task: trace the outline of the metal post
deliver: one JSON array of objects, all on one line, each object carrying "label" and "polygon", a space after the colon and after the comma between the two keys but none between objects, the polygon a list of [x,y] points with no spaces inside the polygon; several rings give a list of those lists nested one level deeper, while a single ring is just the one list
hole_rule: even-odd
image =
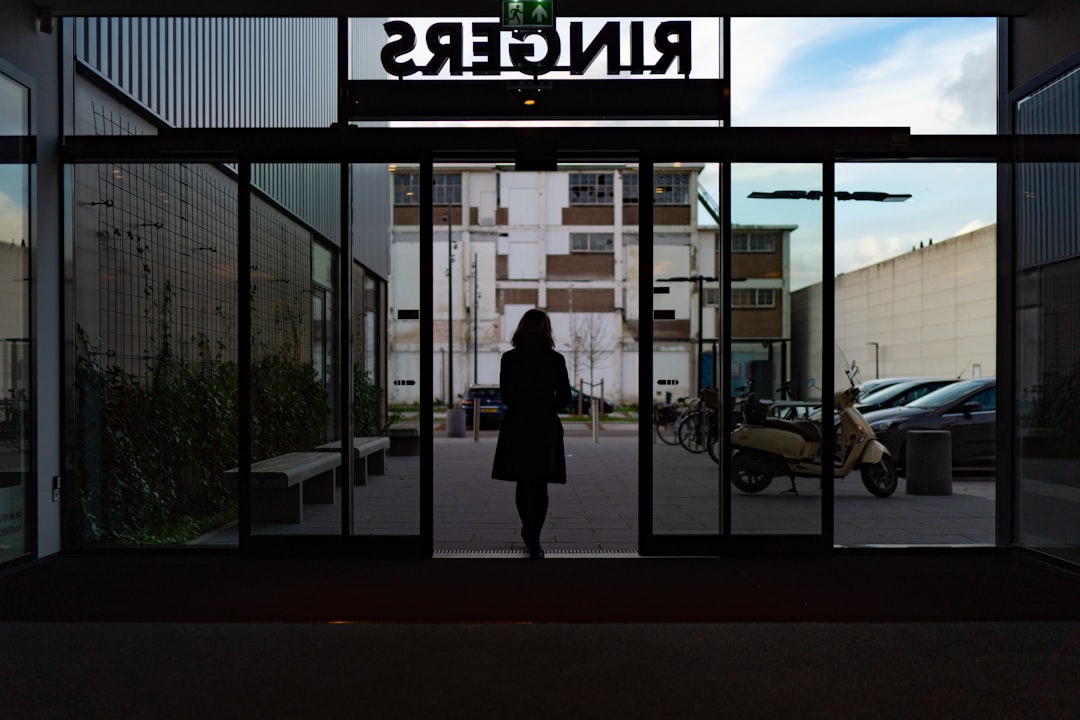
[{"label": "metal post", "polygon": [[698,378],[697,387],[698,394],[703,387],[703,357],[704,353],[703,346],[703,298],[704,278],[699,269],[699,272],[696,277],[697,289],[697,303],[698,307],[697,320],[697,338],[698,350],[697,373]]},{"label": "metal post", "polygon": [[594,396],[590,402],[591,414],[593,443],[597,444],[599,439],[598,435],[599,421],[600,414],[598,405]]},{"label": "metal post", "polygon": [[449,194],[449,186],[443,189],[447,192],[447,221],[448,255],[447,280],[448,284],[448,366],[447,370],[448,388],[448,409],[453,407],[454,403],[453,360],[453,317],[452,313],[453,295],[452,266],[453,258],[452,249],[452,209],[451,198]]},{"label": "metal post", "polygon": [[474,442],[479,442],[479,437],[481,413],[481,398],[478,396],[473,398],[473,438]]},{"label": "metal post", "polygon": [[874,346],[875,350],[875,379],[880,379],[879,364],[879,343],[877,342],[870,341],[865,344]]},{"label": "metal post", "polygon": [[478,279],[478,268],[477,255],[475,252],[472,265],[472,269],[474,285],[472,313],[473,313],[473,383],[479,383],[478,370],[478,302],[479,298]]}]

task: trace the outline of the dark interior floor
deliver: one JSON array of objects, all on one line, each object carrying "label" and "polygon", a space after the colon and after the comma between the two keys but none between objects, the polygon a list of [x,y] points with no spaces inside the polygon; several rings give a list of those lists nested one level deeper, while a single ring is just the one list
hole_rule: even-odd
[{"label": "dark interior floor", "polygon": [[617,558],[384,560],[238,557],[231,555],[63,555],[0,578],[0,684],[4,717],[21,718],[489,718],[1080,718],[1080,575],[1007,550],[962,552],[842,555],[818,558]]},{"label": "dark interior floor", "polygon": [[504,558],[376,559],[310,557],[262,558],[223,554],[62,554],[0,579],[0,621],[275,622],[784,622],[1015,621],[1080,620],[1080,575],[1019,553],[990,549],[901,553],[875,552],[813,557],[692,558],[566,557],[530,562],[516,555]]}]

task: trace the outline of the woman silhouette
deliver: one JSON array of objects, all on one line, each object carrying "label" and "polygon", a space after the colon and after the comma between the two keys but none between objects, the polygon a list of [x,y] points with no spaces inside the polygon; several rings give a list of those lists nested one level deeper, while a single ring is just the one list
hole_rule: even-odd
[{"label": "woman silhouette", "polygon": [[500,429],[492,471],[492,478],[517,482],[515,501],[522,524],[521,536],[528,549],[530,559],[540,559],[544,554],[540,544],[540,534],[548,509],[547,483],[566,483],[566,473],[563,430],[557,411],[569,405],[571,393],[565,360],[555,349],[550,320],[544,311],[533,309],[526,312],[518,324],[511,341],[513,348],[502,355],[500,377],[501,399],[507,410]]}]

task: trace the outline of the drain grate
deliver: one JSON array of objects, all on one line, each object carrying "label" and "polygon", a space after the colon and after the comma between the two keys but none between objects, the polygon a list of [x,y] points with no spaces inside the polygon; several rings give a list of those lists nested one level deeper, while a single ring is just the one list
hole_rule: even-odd
[{"label": "drain grate", "polygon": [[[525,550],[466,549],[465,549],[435,549],[432,557],[441,558],[520,558],[528,555]],[[636,550],[574,549],[561,549],[559,550],[545,550],[545,558],[603,557],[622,558],[635,558],[639,556]]]}]

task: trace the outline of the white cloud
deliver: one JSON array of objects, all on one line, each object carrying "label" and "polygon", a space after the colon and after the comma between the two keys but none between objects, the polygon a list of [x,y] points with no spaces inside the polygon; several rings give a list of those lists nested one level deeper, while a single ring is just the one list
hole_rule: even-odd
[{"label": "white cloud", "polygon": [[732,101],[741,112],[752,112],[762,99],[770,97],[784,85],[783,74],[786,69],[795,64],[804,52],[877,27],[890,21],[877,19],[783,18],[736,18],[731,20],[732,68]]},{"label": "white cloud", "polygon": [[[909,126],[917,133],[994,133],[996,39],[992,27],[955,24],[947,20],[907,31],[873,61],[859,63],[857,55],[849,54],[829,59],[830,66],[820,70],[836,80],[829,85],[805,87],[787,80],[788,70],[801,64],[805,73],[808,52],[857,34],[880,29],[880,24],[834,20],[773,20],[751,23],[761,29],[751,38],[741,37],[741,24],[733,24],[732,122],[741,125]],[[805,26],[808,37],[798,37]]]},{"label": "white cloud", "polygon": [[[866,235],[860,239],[845,243],[838,243],[838,252],[836,258],[836,270],[838,274],[849,272],[856,269],[876,264],[901,254],[907,249],[903,247],[904,241],[896,235],[881,239],[873,235]],[[845,254],[845,248],[852,251]]]},{"label": "white cloud", "polygon": [[963,235],[985,227],[991,224],[980,219],[975,219],[965,224],[958,230],[953,233],[952,237]]}]

